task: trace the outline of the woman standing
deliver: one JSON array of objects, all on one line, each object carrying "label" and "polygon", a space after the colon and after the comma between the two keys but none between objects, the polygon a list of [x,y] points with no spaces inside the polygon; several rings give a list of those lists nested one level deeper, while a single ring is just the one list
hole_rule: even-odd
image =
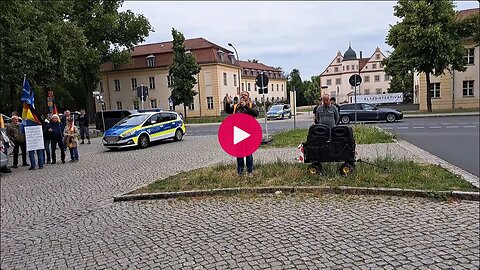
[{"label": "woman standing", "polygon": [[65,143],[69,149],[71,158],[70,162],[74,162],[79,160],[78,149],[78,140],[79,132],[77,128],[74,124],[73,118],[67,118],[67,125],[65,128],[64,133],[65,139]]}]

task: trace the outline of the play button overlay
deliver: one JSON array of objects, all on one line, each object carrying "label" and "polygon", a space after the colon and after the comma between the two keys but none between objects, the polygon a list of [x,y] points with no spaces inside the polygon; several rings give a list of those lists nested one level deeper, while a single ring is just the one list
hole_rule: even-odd
[{"label": "play button overlay", "polygon": [[218,133],[218,140],[223,150],[228,154],[235,157],[244,157],[253,154],[260,146],[262,139],[262,130],[257,120],[252,116],[245,114],[233,114],[224,119],[219,128]]}]

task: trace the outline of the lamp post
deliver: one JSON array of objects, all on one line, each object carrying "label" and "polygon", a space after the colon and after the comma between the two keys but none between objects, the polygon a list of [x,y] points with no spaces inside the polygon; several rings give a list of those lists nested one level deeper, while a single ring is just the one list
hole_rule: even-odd
[{"label": "lamp post", "polygon": [[104,133],[105,131],[105,125],[103,109],[103,104],[105,103],[102,96],[101,97],[100,91],[94,91],[92,94],[97,100],[100,106],[101,113],[102,117],[102,121],[103,127],[102,125],[103,131]]},{"label": "lamp post", "polygon": [[241,82],[240,73],[240,61],[238,55],[238,53],[236,49],[232,44],[233,43],[228,43],[228,46],[232,47],[234,50],[236,55],[238,66],[238,76],[237,74],[238,78],[238,86],[237,95],[241,94],[240,93]]}]

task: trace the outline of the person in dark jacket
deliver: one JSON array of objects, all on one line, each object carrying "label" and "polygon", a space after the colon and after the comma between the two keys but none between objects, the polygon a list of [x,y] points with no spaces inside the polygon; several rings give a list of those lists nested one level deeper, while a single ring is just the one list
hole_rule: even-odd
[{"label": "person in dark jacket", "polygon": [[51,141],[51,134],[47,131],[47,127],[49,123],[51,118],[51,114],[48,114],[44,120],[43,119],[42,126],[43,131],[44,145],[45,150],[44,153],[45,153],[44,160],[46,160],[46,164],[50,164],[51,162],[51,153],[50,149]]},{"label": "person in dark jacket", "polygon": [[[237,104],[232,104],[231,98],[227,94],[225,98],[225,112],[229,114],[243,113],[255,117],[257,117],[259,113],[256,105],[251,102],[249,98],[249,94],[247,91],[243,91],[239,100]],[[248,177],[253,177],[253,155],[246,156],[244,161],[243,157],[237,159],[237,172],[240,176],[244,174],[243,173],[245,165],[245,161],[247,166]]]},{"label": "person in dark jacket", "polygon": [[91,144],[90,140],[89,129],[89,118],[87,114],[85,113],[85,109],[81,109],[80,111],[80,115],[78,118],[79,127],[80,131],[81,140],[80,144],[84,144],[84,141],[85,137],[86,137],[88,141],[87,144]]},{"label": "person in dark jacket", "polygon": [[50,122],[47,126],[47,133],[50,138],[51,142],[51,156],[52,160],[51,164],[55,164],[56,162],[56,147],[58,143],[58,145],[60,150],[62,163],[65,163],[65,146],[63,140],[63,132],[62,125],[59,120],[59,116],[55,114],[53,114]]}]

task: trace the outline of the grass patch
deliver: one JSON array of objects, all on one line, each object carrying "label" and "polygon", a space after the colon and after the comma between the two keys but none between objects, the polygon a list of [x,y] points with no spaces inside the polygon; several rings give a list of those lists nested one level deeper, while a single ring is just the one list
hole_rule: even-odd
[{"label": "grass patch", "polygon": [[[353,125],[354,135],[357,144],[389,143],[394,142],[394,136],[379,129],[373,126],[362,125],[358,124],[359,125]],[[279,147],[296,147],[307,139],[308,129],[292,129],[289,130],[273,134],[273,142],[268,146]]]},{"label": "grass patch", "polygon": [[452,110],[453,109],[439,110],[433,110],[432,112],[424,111],[407,111],[403,112],[405,116],[406,115],[424,114],[428,114],[447,113],[452,113],[471,112],[479,112],[479,109],[477,108],[460,108],[462,109],[458,109]]},{"label": "grass patch", "polygon": [[458,176],[437,165],[425,165],[406,160],[402,161],[396,161],[389,159],[378,159],[374,163],[389,169],[386,171],[361,162],[356,164],[355,172],[345,178],[337,172],[340,163],[323,163],[323,174],[311,175],[307,173],[307,164],[278,162],[263,164],[255,164],[254,178],[240,177],[236,175],[236,164],[223,164],[181,173],[153,183],[137,190],[132,194],[159,192],[164,192],[213,189],[220,188],[249,187],[284,186],[328,186],[332,187],[341,186],[397,188],[442,191],[456,190],[467,191],[475,191],[479,190]]}]

